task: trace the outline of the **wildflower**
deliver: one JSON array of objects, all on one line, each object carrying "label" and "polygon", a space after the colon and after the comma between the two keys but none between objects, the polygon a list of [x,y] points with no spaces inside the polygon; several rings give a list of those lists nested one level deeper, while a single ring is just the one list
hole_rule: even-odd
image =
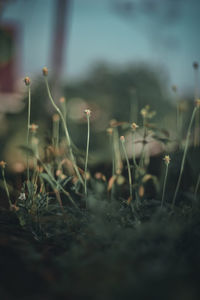
[{"label": "wildflower", "polygon": [[23,201],[26,200],[26,196],[25,193],[20,193],[19,197],[18,198],[18,199]]},{"label": "wildflower", "polygon": [[36,133],[37,130],[39,126],[33,123],[34,124],[29,125],[29,129],[30,129],[32,133]]},{"label": "wildflower", "polygon": [[48,76],[48,68],[47,67],[43,67],[42,71],[44,76]]},{"label": "wildflower", "polygon": [[132,123],[131,126],[131,128],[134,130],[132,131],[137,131],[135,130],[139,127],[136,123]]},{"label": "wildflower", "polygon": [[169,164],[171,159],[169,155],[165,155],[165,157],[163,159],[165,162],[167,166]]},{"label": "wildflower", "polygon": [[28,76],[24,78],[25,85],[28,86],[30,85],[30,78]]},{"label": "wildflower", "polygon": [[156,114],[156,112],[154,111],[150,111],[150,106],[148,105],[146,105],[140,112],[143,118],[146,119],[144,118],[148,119],[152,119]]},{"label": "wildflower", "polygon": [[144,119],[147,115],[147,109],[143,108],[140,113],[141,113],[141,114]]},{"label": "wildflower", "polygon": [[85,109],[84,112],[88,117],[91,115],[91,110],[89,109]]},{"label": "wildflower", "polygon": [[3,170],[5,168],[6,164],[6,162],[2,161],[0,161],[0,166]]}]

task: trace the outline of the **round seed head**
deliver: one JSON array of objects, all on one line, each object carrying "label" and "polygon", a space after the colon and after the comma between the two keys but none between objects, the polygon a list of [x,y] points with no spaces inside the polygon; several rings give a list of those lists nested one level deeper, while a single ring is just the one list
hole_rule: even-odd
[{"label": "round seed head", "polygon": [[43,67],[42,71],[44,76],[48,76],[48,68],[47,67]]},{"label": "round seed head", "polygon": [[25,85],[28,86],[30,85],[30,79],[27,75],[24,79]]}]

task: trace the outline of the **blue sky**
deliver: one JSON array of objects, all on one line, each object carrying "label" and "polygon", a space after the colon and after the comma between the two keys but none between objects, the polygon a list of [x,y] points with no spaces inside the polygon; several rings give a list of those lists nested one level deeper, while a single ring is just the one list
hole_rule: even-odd
[{"label": "blue sky", "polygon": [[[173,84],[177,84],[182,91],[193,90],[193,77],[192,61],[200,61],[199,22],[199,15],[200,5],[198,0],[152,0],[159,3],[157,10],[147,13],[141,3],[146,3],[151,0],[131,0],[134,5],[134,9],[133,13],[127,12],[125,16],[118,13],[113,9],[113,3],[118,3],[120,0],[72,0],[70,20],[70,25],[68,29],[69,34],[65,49],[65,58],[63,68],[63,78],[74,78],[83,76],[96,61],[104,61],[119,65],[134,63],[147,63],[154,66],[158,66],[160,71],[166,72],[169,76],[169,85]],[[13,21],[21,27],[21,73],[32,75],[32,74],[39,73],[41,68],[45,65],[51,68],[51,56],[50,58],[52,40],[53,18],[55,6],[55,0],[36,0],[32,1],[22,0],[12,1],[6,8],[3,15],[3,22]],[[177,5],[178,9],[173,8],[175,2]],[[121,4],[125,2],[125,0],[121,0]],[[174,15],[170,12],[174,10]]]}]

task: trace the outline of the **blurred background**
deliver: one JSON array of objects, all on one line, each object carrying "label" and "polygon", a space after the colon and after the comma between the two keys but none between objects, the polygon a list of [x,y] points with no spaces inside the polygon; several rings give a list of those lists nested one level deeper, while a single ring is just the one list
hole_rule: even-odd
[{"label": "blurred background", "polygon": [[[52,91],[57,103],[62,95],[67,99],[68,123],[73,142],[81,148],[85,148],[86,138],[86,121],[83,116],[83,110],[89,107],[92,111],[92,136],[91,151],[97,152],[97,158],[104,151],[107,143],[106,130],[109,126],[109,121],[114,118],[118,121],[141,123],[140,110],[146,105],[150,105],[151,109],[156,111],[155,121],[160,126],[172,131],[176,123],[176,105],[178,100],[182,104],[182,111],[191,111],[190,104],[197,90],[195,83],[198,79],[192,66],[194,62],[200,62],[199,22],[200,0],[81,0],[0,0],[0,152],[1,158],[7,160],[12,170],[21,172],[23,168],[21,153],[16,149],[18,145],[25,143],[26,133],[27,103],[27,91],[22,80],[26,76],[30,76],[32,83],[32,99],[31,122],[39,125],[39,131],[42,138],[48,140],[51,135],[51,116],[54,112],[48,100],[41,73],[42,67],[47,66],[49,70],[49,74]],[[183,128],[187,126],[187,122],[183,122]],[[172,91],[172,85],[177,85]]]}]

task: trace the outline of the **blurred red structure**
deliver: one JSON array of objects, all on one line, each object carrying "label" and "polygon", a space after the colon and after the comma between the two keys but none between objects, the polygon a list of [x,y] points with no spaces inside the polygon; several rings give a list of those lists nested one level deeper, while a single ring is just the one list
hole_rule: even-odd
[{"label": "blurred red structure", "polygon": [[0,51],[0,92],[3,93],[10,93],[14,92],[15,88],[16,72],[16,54],[17,32],[17,28],[16,26],[8,25],[1,25],[0,28],[0,46],[1,44]]}]

